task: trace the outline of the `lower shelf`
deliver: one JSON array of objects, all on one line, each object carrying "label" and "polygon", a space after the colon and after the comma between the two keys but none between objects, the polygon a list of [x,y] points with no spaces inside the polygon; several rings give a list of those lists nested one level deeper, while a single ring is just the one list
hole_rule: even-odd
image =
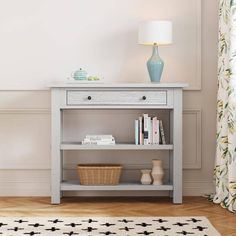
[{"label": "lower shelf", "polygon": [[66,181],[61,183],[61,190],[64,191],[76,191],[85,190],[92,191],[90,190],[99,191],[117,191],[121,190],[128,191],[159,191],[157,190],[168,191],[173,190],[173,185],[169,184],[159,185],[144,185],[137,183],[122,183],[118,185],[101,185],[95,186],[91,185],[80,185],[78,181]]}]

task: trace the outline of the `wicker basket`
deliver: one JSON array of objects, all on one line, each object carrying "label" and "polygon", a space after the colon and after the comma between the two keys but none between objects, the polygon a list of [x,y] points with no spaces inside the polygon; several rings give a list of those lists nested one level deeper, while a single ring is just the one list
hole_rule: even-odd
[{"label": "wicker basket", "polygon": [[122,166],[117,164],[79,164],[78,167],[78,173],[80,180],[80,184],[83,185],[115,185],[119,184],[120,175],[121,175]]}]

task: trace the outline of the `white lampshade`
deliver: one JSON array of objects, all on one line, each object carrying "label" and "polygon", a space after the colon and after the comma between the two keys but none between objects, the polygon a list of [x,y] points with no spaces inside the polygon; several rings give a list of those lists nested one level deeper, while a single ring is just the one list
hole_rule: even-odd
[{"label": "white lampshade", "polygon": [[158,21],[152,20],[154,21],[146,21],[141,23],[139,27],[139,34],[138,38],[139,44],[148,45],[155,45],[153,44],[160,45],[167,45],[172,43],[172,22],[170,21]]}]

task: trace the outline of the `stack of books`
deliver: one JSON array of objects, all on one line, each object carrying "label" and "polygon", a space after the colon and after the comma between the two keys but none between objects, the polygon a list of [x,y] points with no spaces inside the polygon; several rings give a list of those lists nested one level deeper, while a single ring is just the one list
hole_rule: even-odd
[{"label": "stack of books", "polygon": [[135,144],[138,145],[151,145],[151,144],[155,145],[162,144],[166,144],[166,141],[164,131],[163,124],[162,120],[158,120],[157,117],[151,117],[147,115],[149,114],[144,114],[137,120],[135,120]]},{"label": "stack of books", "polygon": [[86,135],[86,136],[82,142],[83,145],[113,145],[115,144],[115,140],[113,136],[111,135]]}]

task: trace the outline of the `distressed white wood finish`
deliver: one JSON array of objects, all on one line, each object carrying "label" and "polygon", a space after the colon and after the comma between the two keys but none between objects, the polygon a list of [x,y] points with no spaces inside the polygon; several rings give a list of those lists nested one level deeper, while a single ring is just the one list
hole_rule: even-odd
[{"label": "distressed white wood finish", "polygon": [[[173,203],[182,203],[182,91],[185,84],[180,85],[176,84],[153,84],[153,87],[149,84],[108,84],[86,85],[88,84],[69,85],[69,88],[72,87],[76,93],[76,97],[69,101],[77,101],[73,106],[68,105],[67,102],[68,84],[52,86],[52,173],[51,180],[52,188],[52,204],[59,204],[62,191],[93,190],[131,190],[135,191],[140,190],[164,190],[173,192]],[[158,109],[166,109],[170,110],[170,117],[172,130],[170,133],[170,139],[174,144],[160,145],[138,146],[133,144],[123,144],[100,146],[88,146],[77,143],[72,143],[62,142],[62,111],[68,109],[120,109],[121,107],[128,110],[131,109]],[[171,184],[159,186],[143,186],[140,184],[131,184],[133,183],[122,184],[115,186],[81,186],[77,183],[71,182],[63,182],[62,173],[62,163],[63,161],[62,150],[170,150],[171,168],[172,172],[170,180]],[[167,104],[159,106],[159,103],[139,103],[132,107],[132,102],[128,102],[125,100],[138,94],[138,96],[151,93],[153,97],[160,99],[160,95],[164,88],[166,92],[166,98]],[[99,106],[92,100],[84,107],[79,93],[83,94],[96,93],[97,98],[100,98],[104,96],[104,88],[107,94],[104,98]],[[108,95],[112,96],[111,101],[108,100],[107,93]],[[125,99],[120,97],[124,94]]]},{"label": "distressed white wood finish", "polygon": [[119,190],[126,191],[146,191],[169,190],[173,190],[173,185],[169,184],[159,185],[161,186],[155,185],[142,185],[139,183],[122,183],[118,185],[100,185],[96,186],[80,185],[78,181],[69,181],[67,182],[62,182],[61,185],[61,189],[70,191],[75,190],[79,191],[84,190],[91,191],[89,190],[102,191],[110,191],[108,190],[117,191],[121,191]]},{"label": "distressed white wood finish", "polygon": [[61,141],[61,121],[60,98],[60,90],[58,89],[54,89],[53,91],[52,89],[51,102],[51,110],[52,114],[51,119],[51,127],[52,131],[51,136],[51,167],[52,165],[51,172],[51,194],[52,198],[51,200],[52,204],[59,204],[60,202],[60,185],[62,177],[62,160],[60,147]]},{"label": "distressed white wood finish", "polygon": [[101,146],[95,145],[82,145],[79,143],[62,143],[61,146],[61,150],[171,150],[173,149],[173,145],[142,145],[128,144],[124,144],[106,145],[99,145]]},{"label": "distressed white wood finish", "polygon": [[92,83],[69,83],[55,84],[49,85],[49,87],[54,88],[86,88],[87,90],[91,88],[109,88],[107,89],[113,88],[117,88],[115,89],[122,88],[123,90],[127,90],[131,88],[141,89],[146,88],[146,89],[149,88],[153,89],[154,88],[184,88],[188,87],[188,85],[183,83],[182,84],[180,83],[100,83],[96,84],[91,82]]},{"label": "distressed white wood finish", "polygon": [[122,104],[135,105],[139,104],[146,105],[167,105],[167,90],[153,91],[106,91],[108,90],[100,91],[95,91],[67,90],[66,98],[67,104],[68,105],[104,105],[102,104],[111,105]]},{"label": "distressed white wood finish", "polygon": [[171,153],[172,160],[169,162],[172,162],[172,172],[174,189],[173,194],[173,202],[177,204],[181,204],[182,202],[182,90],[177,88],[174,92],[174,108],[171,112],[172,130],[172,139],[174,147],[173,151]]}]

